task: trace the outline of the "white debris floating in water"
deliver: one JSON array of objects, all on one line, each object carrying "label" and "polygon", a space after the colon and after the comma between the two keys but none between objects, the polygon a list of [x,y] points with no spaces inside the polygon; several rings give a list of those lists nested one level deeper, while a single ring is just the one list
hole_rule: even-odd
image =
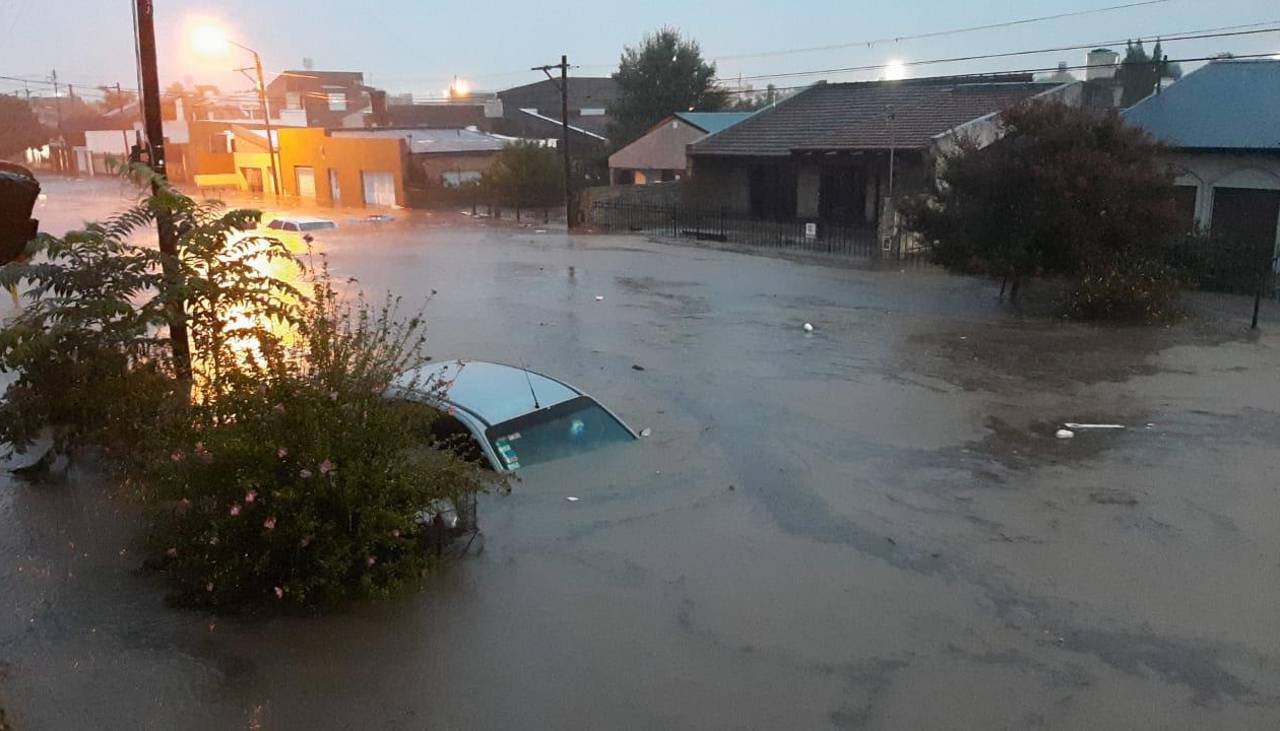
[{"label": "white debris floating in water", "polygon": [[568,496],[567,495],[566,500],[570,502],[575,502],[579,501],[579,498],[574,496]]},{"label": "white debris floating in water", "polygon": [[605,299],[604,296],[598,295],[594,297],[596,301],[602,301]]},{"label": "white debris floating in water", "polygon": [[1069,422],[1063,425],[1069,429],[1079,430],[1096,429],[1124,429],[1125,425],[1115,424],[1107,424],[1077,423]]},{"label": "white debris floating in water", "polygon": [[1070,439],[1075,436],[1074,432],[1068,429],[1058,429],[1054,435],[1059,439]]},{"label": "white debris floating in water", "polygon": [[639,437],[649,437],[653,431],[651,429],[646,427],[639,432]]},{"label": "white debris floating in water", "polygon": [[807,322],[803,324],[803,328],[805,332],[814,332],[814,326],[810,323]]}]

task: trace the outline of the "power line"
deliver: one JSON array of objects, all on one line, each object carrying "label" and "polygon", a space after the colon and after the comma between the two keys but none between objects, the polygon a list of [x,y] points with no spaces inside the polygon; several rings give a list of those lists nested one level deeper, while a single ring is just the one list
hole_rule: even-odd
[{"label": "power line", "polygon": [[869,47],[882,44],[941,37],[1016,26],[1142,7],[1168,3],[1173,0],[1143,0],[1136,2],[1132,2],[1099,8],[1070,11],[1047,15],[918,34],[880,38],[819,46],[760,52],[754,52],[717,56],[713,60],[717,61],[767,57],[781,55],[836,50],[855,47]]},{"label": "power line", "polygon": [[[963,74],[950,74],[940,77],[918,77],[907,81],[941,78],[962,82],[967,79],[976,79],[989,80],[1000,77],[1024,74],[1045,73],[1066,70],[1085,70],[1095,68],[1118,68],[1118,63],[1059,65],[1047,67],[996,70]],[[1280,51],[1268,51],[1263,53],[1220,55],[1163,59],[1168,63],[1185,63],[1221,60],[1243,60],[1273,58],[1280,56]],[[797,91],[812,88],[816,84],[803,84],[785,87],[774,87],[773,91]],[[726,94],[759,94],[763,90],[753,89],[724,89]],[[883,82],[845,82],[849,83],[885,83]],[[875,68],[887,68],[886,64]]]},{"label": "power line", "polygon": [[[732,79],[721,79],[717,81],[758,80],[887,69],[892,66],[917,66],[1022,56],[1082,49],[1121,43],[1127,40],[1168,42],[1254,35],[1280,32],[1280,27],[1217,33],[1194,33],[1183,35],[1163,36],[1133,39],[1108,40],[1064,46],[996,53],[902,62],[874,64],[803,71],[775,73],[736,77]],[[1275,24],[1280,21],[1269,21]]]}]

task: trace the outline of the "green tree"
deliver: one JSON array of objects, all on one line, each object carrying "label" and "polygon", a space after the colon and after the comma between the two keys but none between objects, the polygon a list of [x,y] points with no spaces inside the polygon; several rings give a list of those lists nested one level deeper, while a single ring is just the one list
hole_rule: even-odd
[{"label": "green tree", "polygon": [[609,110],[612,119],[609,130],[610,141],[616,148],[628,144],[671,113],[683,111],[719,111],[727,106],[728,94],[715,83],[716,66],[704,60],[697,41],[683,39],[677,29],[665,27],[645,37],[640,47],[625,47],[617,71],[612,75],[619,85],[619,96]]},{"label": "green tree", "polygon": [[1155,92],[1162,79],[1179,79],[1182,74],[1180,65],[1166,61],[1161,44],[1158,40],[1149,56],[1145,50],[1142,40],[1127,43],[1125,56],[1117,72],[1117,76],[1121,83],[1122,90],[1121,107],[1129,107]]},{"label": "green tree", "polygon": [[518,212],[524,208],[553,206],[563,202],[563,168],[560,155],[556,149],[543,146],[535,142],[522,140],[507,146],[499,153],[483,176],[481,184],[487,198],[499,204],[516,208]]},{"label": "green tree", "polygon": [[1159,273],[1159,266],[1146,266],[1159,261],[1181,232],[1173,200],[1172,179],[1158,157],[1161,148],[1143,131],[1125,125],[1117,114],[1096,118],[1085,111],[1056,102],[1023,104],[1003,112],[1003,138],[985,148],[962,139],[957,150],[940,161],[939,183],[931,193],[906,202],[903,207],[907,225],[931,244],[933,260],[952,270],[983,273],[1005,278],[1013,284],[1013,298],[1027,278],[1040,275],[1083,277],[1108,269]]},{"label": "green tree", "polygon": [[16,96],[0,95],[0,159],[10,158],[31,147],[38,147],[45,144],[49,138],[49,133],[39,122],[28,102]]}]

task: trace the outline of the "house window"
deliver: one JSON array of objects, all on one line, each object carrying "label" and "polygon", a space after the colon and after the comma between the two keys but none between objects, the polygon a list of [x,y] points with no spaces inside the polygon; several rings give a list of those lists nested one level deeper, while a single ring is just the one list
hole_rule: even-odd
[{"label": "house window", "polygon": [[285,107],[289,110],[296,110],[302,108],[301,101],[302,96],[300,92],[286,92],[285,99]]},{"label": "house window", "polygon": [[481,178],[481,172],[468,170],[445,171],[441,176],[445,186],[455,188],[467,183],[478,182]]},{"label": "house window", "polygon": [[580,114],[580,115],[585,117],[590,116],[604,116],[607,111],[603,108],[582,108]]},{"label": "house window", "polygon": [[331,92],[327,94],[328,105],[329,111],[346,111],[347,107],[346,96],[344,92]]}]

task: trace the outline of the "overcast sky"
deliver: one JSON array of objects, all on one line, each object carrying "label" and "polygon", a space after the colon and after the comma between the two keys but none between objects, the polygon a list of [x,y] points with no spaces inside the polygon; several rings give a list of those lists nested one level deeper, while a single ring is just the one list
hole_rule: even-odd
[{"label": "overcast sky", "polygon": [[[261,51],[268,72],[301,67],[304,56],[314,59],[317,69],[365,71],[372,83],[394,92],[441,93],[455,73],[480,89],[498,89],[542,78],[523,69],[568,55],[578,75],[608,75],[625,45],[637,43],[646,31],[668,24],[697,40],[725,78],[881,63],[895,59],[911,61],[1082,44],[1272,21],[1280,27],[1280,4],[1273,0],[1167,0],[1152,5],[989,30],[820,51],[742,58],[722,57],[906,36],[1120,4],[1126,0],[874,0],[647,0],[643,2],[490,0],[486,1],[372,0],[156,0],[162,81],[215,81],[229,91],[248,87],[227,73],[235,58],[209,65],[184,51],[192,22],[210,18],[230,29],[238,40]],[[56,67],[60,78],[84,87],[100,84],[136,85],[130,0],[0,0],[0,75],[43,78]],[[1058,60],[1082,64],[1084,51],[1058,51],[1039,55],[912,67],[915,76],[1053,66]],[[1223,51],[1238,53],[1280,53],[1280,33],[1166,43],[1169,58],[1204,56]],[[778,78],[778,86],[805,84],[823,77],[833,81],[878,78],[880,71]],[[20,82],[0,82],[0,92],[23,88]]]}]

